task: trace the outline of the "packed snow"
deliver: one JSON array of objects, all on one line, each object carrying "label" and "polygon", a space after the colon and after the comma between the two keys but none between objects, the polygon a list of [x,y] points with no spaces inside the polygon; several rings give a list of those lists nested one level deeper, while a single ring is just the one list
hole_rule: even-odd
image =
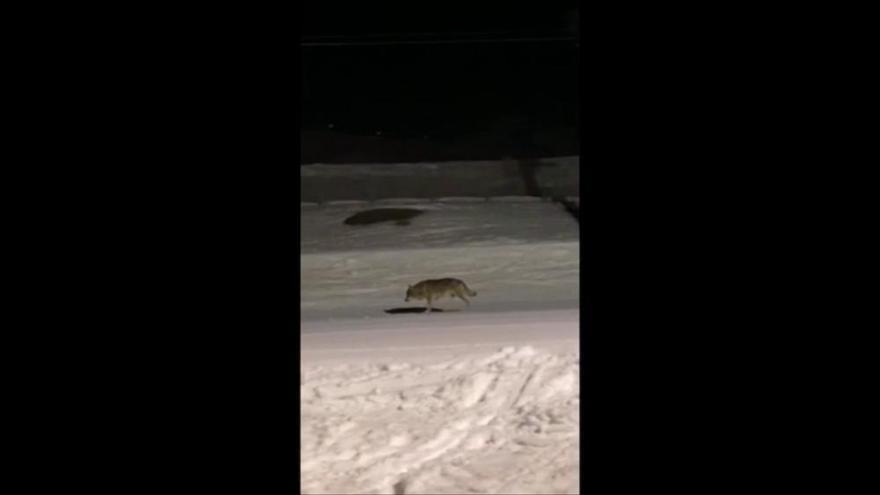
[{"label": "packed snow", "polygon": [[[509,198],[489,201],[450,198],[444,201],[404,200],[394,202],[426,211],[404,226],[391,223],[360,226],[344,225],[342,220],[355,213],[387,204],[354,202],[301,207],[301,492],[306,494],[531,493],[579,493],[579,255],[577,222],[556,203]],[[434,304],[444,312],[396,314],[388,312],[424,307],[424,302],[403,302],[406,287],[425,278],[458,277],[479,293],[467,307],[462,301],[443,300]]]}]

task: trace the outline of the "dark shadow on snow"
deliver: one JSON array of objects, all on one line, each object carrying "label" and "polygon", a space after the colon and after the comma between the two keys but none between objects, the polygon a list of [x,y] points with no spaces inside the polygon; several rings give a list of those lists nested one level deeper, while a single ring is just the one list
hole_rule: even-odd
[{"label": "dark shadow on snow", "polygon": [[568,200],[563,198],[559,198],[554,201],[559,202],[566,210],[569,214],[573,216],[575,220],[579,222],[579,204],[573,201]]},{"label": "dark shadow on snow", "polygon": [[[398,314],[425,313],[427,309],[426,307],[401,307],[397,308],[386,309],[385,312],[391,314]],[[432,312],[456,311],[458,310],[446,310],[439,308],[432,308]]]},{"label": "dark shadow on snow", "polygon": [[345,219],[344,223],[348,225],[366,225],[383,222],[393,222],[398,225],[409,225],[411,219],[424,213],[424,210],[409,208],[378,208],[359,212]]}]

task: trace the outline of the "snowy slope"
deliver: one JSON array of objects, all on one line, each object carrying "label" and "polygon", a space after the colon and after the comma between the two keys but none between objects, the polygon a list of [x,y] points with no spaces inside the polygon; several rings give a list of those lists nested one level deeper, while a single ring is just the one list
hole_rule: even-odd
[{"label": "snowy slope", "polygon": [[[356,212],[389,204],[361,203],[302,207],[301,291],[301,492],[306,494],[579,493],[579,258],[578,225],[566,211],[552,203],[508,199],[488,201],[402,202],[428,211],[407,225],[347,226],[341,222]],[[468,309],[461,301],[443,300],[437,306],[452,311],[428,314],[387,314],[385,310],[423,306],[423,302],[403,302],[406,286],[424,278],[459,277],[478,293]]]},{"label": "snowy slope", "polygon": [[[415,200],[403,200],[368,203],[356,202],[301,207],[301,254],[306,255],[330,251],[399,250],[403,249],[489,246],[557,242],[577,242],[579,238],[578,225],[557,203],[515,197],[486,201],[477,199],[453,198],[443,201],[430,202]],[[412,225],[402,227],[389,223],[360,226],[344,225],[343,220],[354,213],[372,208],[413,208],[425,210],[424,214],[412,220]]]}]

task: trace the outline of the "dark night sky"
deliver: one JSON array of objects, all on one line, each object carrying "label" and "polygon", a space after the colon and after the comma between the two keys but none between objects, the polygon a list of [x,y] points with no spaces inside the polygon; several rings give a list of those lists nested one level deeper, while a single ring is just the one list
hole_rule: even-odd
[{"label": "dark night sky", "polygon": [[[495,132],[509,133],[520,127],[571,128],[576,127],[577,98],[578,49],[572,39],[540,42],[469,43],[464,40],[575,37],[572,30],[576,1],[541,10],[514,3],[502,10],[475,1],[465,10],[457,2],[413,3],[405,9],[377,9],[374,3],[358,2],[342,7],[334,2],[319,2],[303,6],[302,39],[303,88],[302,129],[327,129],[331,122],[336,130],[357,134],[372,134],[378,129],[390,135],[416,135],[449,136]],[[363,45],[358,42],[439,40],[456,43]],[[352,43],[344,46],[307,45],[328,42]]]},{"label": "dark night sky", "polygon": [[435,2],[409,2],[393,7],[382,7],[382,2],[341,2],[325,1],[305,2],[303,6],[302,36],[307,38],[315,36],[431,32],[455,33],[481,31],[551,32],[566,29],[572,12],[577,6],[577,1],[557,2],[509,2],[500,7],[496,3],[479,1],[461,2],[439,0]]}]

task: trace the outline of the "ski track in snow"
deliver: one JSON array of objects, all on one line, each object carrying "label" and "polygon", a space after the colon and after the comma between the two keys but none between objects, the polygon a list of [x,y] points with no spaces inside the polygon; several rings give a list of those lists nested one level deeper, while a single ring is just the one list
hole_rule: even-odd
[{"label": "ski track in snow", "polygon": [[508,347],[492,352],[429,363],[384,362],[326,365],[319,363],[303,366],[301,388],[301,489],[304,494],[387,493],[577,493],[579,478],[578,430],[579,426],[579,357],[576,353],[550,352],[530,346]]}]

